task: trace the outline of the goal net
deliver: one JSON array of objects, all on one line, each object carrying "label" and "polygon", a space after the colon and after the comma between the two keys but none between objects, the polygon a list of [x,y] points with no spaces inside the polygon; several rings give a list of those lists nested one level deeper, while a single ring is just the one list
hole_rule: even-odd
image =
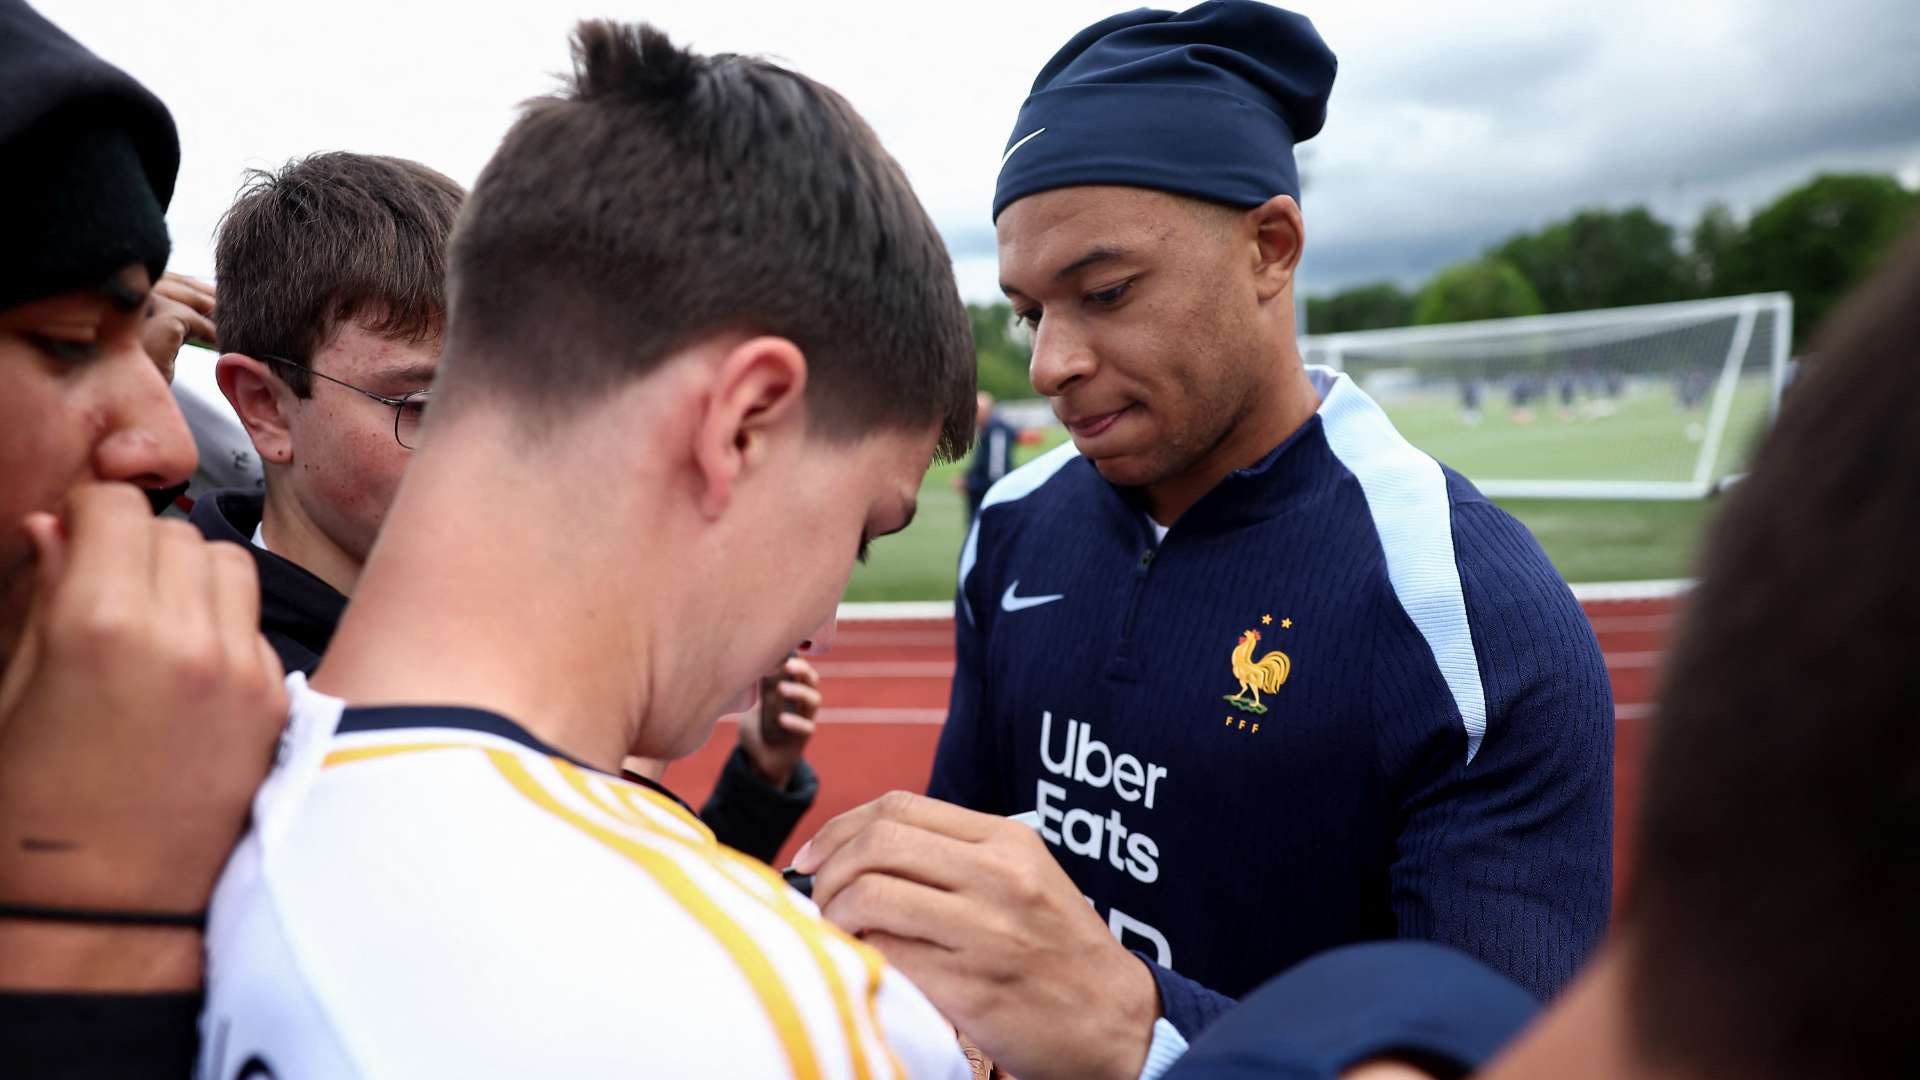
[{"label": "goal net", "polygon": [[1305,336],[1301,342],[1306,360],[1345,371],[1385,409],[1403,436],[1464,475],[1490,496],[1519,498],[1690,499],[1703,497],[1742,471],[1752,442],[1774,413],[1787,376],[1793,310],[1788,294],[1769,294],[1446,325]]}]

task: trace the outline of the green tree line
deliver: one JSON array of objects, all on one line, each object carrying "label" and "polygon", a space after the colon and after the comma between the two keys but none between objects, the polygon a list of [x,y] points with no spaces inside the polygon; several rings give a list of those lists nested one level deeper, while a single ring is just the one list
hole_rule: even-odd
[{"label": "green tree line", "polygon": [[978,386],[1001,400],[1037,397],[1028,378],[1030,350],[1025,334],[1015,328],[1010,304],[968,304],[978,368]]},{"label": "green tree line", "polygon": [[[1516,234],[1473,259],[1447,266],[1411,292],[1388,280],[1307,299],[1308,331],[1323,333],[1593,309],[1771,291],[1788,291],[1794,298],[1796,337],[1804,339],[1841,295],[1866,276],[1904,230],[1920,216],[1920,199],[1890,176],[1877,174],[1823,174],[1784,194],[1743,222],[1722,204],[1712,205],[1686,234],[1642,208],[1582,210],[1533,232]],[[981,387],[1002,399],[1035,397],[1027,376],[1030,349],[1024,334],[1015,328],[1010,307],[1005,302],[969,305]]]},{"label": "green tree line", "polygon": [[1796,337],[1804,339],[1845,292],[1864,277],[1920,213],[1920,199],[1886,174],[1823,174],[1786,193],[1742,222],[1725,205],[1712,205],[1685,236],[1643,208],[1583,210],[1534,232],[1516,234],[1473,259],[1445,267],[1412,292],[1390,281],[1365,284],[1307,301],[1308,331],[1321,333],[1583,310],[1771,291],[1789,292],[1794,299]]}]

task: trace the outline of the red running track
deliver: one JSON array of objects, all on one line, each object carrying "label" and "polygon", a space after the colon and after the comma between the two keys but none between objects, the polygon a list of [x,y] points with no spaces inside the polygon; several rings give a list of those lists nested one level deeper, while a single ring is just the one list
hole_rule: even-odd
[{"label": "red running track", "polygon": [[[954,660],[951,618],[937,620],[842,622],[832,652],[818,659],[826,705],[808,754],[821,779],[820,798],[783,851],[782,860],[831,817],[893,789],[924,791],[944,715]],[[1616,897],[1623,891],[1635,821],[1642,754],[1656,690],[1659,664],[1670,641],[1677,602],[1663,599],[1589,601],[1584,605],[1605,655],[1616,699],[1615,843]],[[665,783],[697,807],[703,801],[736,738],[734,724],[724,721],[704,749],[669,769]]]}]

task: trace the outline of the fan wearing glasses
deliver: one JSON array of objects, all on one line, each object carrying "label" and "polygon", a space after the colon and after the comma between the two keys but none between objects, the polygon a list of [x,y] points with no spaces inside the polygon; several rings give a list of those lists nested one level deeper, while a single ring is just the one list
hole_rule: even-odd
[{"label": "fan wearing glasses", "polygon": [[219,387],[246,428],[265,471],[265,492],[222,490],[198,500],[190,517],[206,536],[248,544],[261,570],[263,630],[289,672],[316,667],[368,555],[419,437],[442,342],[446,242],[466,192],[454,181],[416,161],[328,152],[292,162],[276,172],[254,170],[221,223],[216,250]]}]

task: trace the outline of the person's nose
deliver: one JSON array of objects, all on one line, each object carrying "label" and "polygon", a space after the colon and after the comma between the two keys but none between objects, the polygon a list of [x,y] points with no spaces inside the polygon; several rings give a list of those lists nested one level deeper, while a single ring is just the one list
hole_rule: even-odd
[{"label": "person's nose", "polygon": [[1075,384],[1091,375],[1097,366],[1093,349],[1085,336],[1063,320],[1043,320],[1035,330],[1029,375],[1035,391],[1048,398],[1059,397]]},{"label": "person's nose", "polygon": [[136,343],[132,355],[111,361],[118,366],[107,406],[106,427],[93,452],[93,467],[98,479],[129,482],[148,489],[168,488],[189,480],[198,461],[193,437],[162,375]]}]

